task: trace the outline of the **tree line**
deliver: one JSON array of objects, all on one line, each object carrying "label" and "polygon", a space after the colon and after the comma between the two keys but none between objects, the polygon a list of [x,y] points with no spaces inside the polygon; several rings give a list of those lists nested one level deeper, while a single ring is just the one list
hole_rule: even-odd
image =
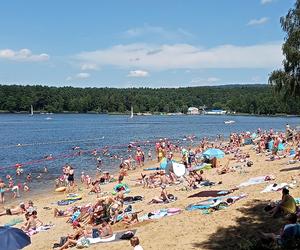
[{"label": "tree line", "polygon": [[253,114],[265,114],[263,115],[284,113],[289,114],[300,114],[300,100],[293,98],[283,99],[273,91],[271,87],[267,85],[236,85],[226,86],[204,87],[166,88],[128,88],[124,89],[112,88],[86,88],[37,86],[7,85],[0,85],[0,110],[12,112],[25,112],[30,110],[31,104],[35,111],[56,112],[64,112],[64,111],[85,113],[90,112],[106,113],[109,112],[128,112],[133,105],[134,112],[187,112],[188,107],[199,107],[204,105],[209,109],[223,109],[233,112]]}]

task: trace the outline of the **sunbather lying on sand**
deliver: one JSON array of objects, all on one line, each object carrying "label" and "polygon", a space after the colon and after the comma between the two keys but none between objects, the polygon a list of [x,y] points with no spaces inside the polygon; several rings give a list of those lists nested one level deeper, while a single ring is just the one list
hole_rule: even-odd
[{"label": "sunbather lying on sand", "polygon": [[113,231],[111,225],[104,220],[100,223],[100,226],[96,227],[93,228],[93,237],[97,236],[103,239],[108,238],[109,238],[113,235]]},{"label": "sunbather lying on sand", "polygon": [[17,207],[16,207],[9,209],[10,208],[3,210],[5,211],[0,212],[0,216],[7,215],[17,215],[26,213],[25,205],[26,204],[22,203]]},{"label": "sunbather lying on sand", "polygon": [[131,214],[131,216],[124,216],[123,220],[122,221],[124,224],[129,225],[133,225],[139,222],[138,215],[138,213],[142,212],[143,210],[136,212]]},{"label": "sunbather lying on sand", "polygon": [[175,197],[172,195],[167,193],[166,187],[165,185],[161,185],[161,192],[159,197],[157,197],[153,198],[149,203],[148,201],[148,204],[159,203],[169,203],[171,201],[171,197]]}]

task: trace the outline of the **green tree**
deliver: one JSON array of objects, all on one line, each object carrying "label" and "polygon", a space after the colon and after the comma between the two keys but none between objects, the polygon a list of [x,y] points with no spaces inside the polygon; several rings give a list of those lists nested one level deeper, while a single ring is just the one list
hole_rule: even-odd
[{"label": "green tree", "polygon": [[282,47],[283,54],[285,58],[283,61],[283,69],[273,71],[269,78],[269,83],[274,87],[277,92],[281,92],[284,98],[288,100],[288,96],[300,96],[300,0],[296,0],[294,7],[289,10],[286,16],[280,18],[280,20],[283,31],[286,33],[285,41]]}]

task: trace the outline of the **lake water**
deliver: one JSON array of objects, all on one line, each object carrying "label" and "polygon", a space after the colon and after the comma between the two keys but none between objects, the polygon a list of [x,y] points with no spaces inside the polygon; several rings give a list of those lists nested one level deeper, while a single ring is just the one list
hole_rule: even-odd
[{"label": "lake water", "polygon": [[[2,114],[0,118],[0,173],[2,177],[9,173],[14,173],[14,164],[19,163],[25,163],[24,169],[25,173],[31,172],[34,177],[42,171],[44,166],[48,167],[49,173],[41,179],[36,179],[31,185],[54,186],[46,181],[57,177],[63,165],[67,163],[74,165],[78,178],[81,171],[94,172],[96,168],[96,159],[89,154],[84,154],[80,156],[74,156],[73,146],[79,146],[83,150],[92,150],[109,146],[112,154],[127,156],[126,145],[133,141],[146,142],[161,138],[169,138],[183,142],[184,135],[194,135],[199,139],[205,137],[215,137],[218,133],[227,137],[231,131],[254,131],[258,128],[267,129],[284,130],[286,122],[295,127],[299,122],[299,118],[293,117],[266,117],[244,116],[213,116],[209,115],[203,116],[135,116],[132,120],[127,116],[120,116],[89,114],[72,114],[36,115]],[[103,157],[103,170],[115,170],[120,161]],[[48,154],[53,154],[54,160],[47,161],[42,158]],[[228,125],[224,124],[224,120],[235,120],[234,124]]]}]

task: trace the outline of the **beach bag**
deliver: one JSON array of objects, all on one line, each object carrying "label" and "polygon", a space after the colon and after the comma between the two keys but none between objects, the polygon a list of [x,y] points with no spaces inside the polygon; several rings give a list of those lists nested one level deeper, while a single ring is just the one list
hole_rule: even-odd
[{"label": "beach bag", "polygon": [[125,240],[130,240],[134,235],[135,234],[131,231],[128,231],[124,233],[120,238],[120,239]]},{"label": "beach bag", "polygon": [[90,241],[86,238],[84,237],[80,239],[77,243],[76,247],[79,248],[86,248],[90,246]]},{"label": "beach bag", "polygon": [[99,231],[97,229],[93,229],[92,233],[92,237],[95,238],[99,238],[100,234],[99,236]]},{"label": "beach bag", "polygon": [[132,206],[130,204],[128,207],[124,209],[124,212],[127,213],[132,211]]}]

